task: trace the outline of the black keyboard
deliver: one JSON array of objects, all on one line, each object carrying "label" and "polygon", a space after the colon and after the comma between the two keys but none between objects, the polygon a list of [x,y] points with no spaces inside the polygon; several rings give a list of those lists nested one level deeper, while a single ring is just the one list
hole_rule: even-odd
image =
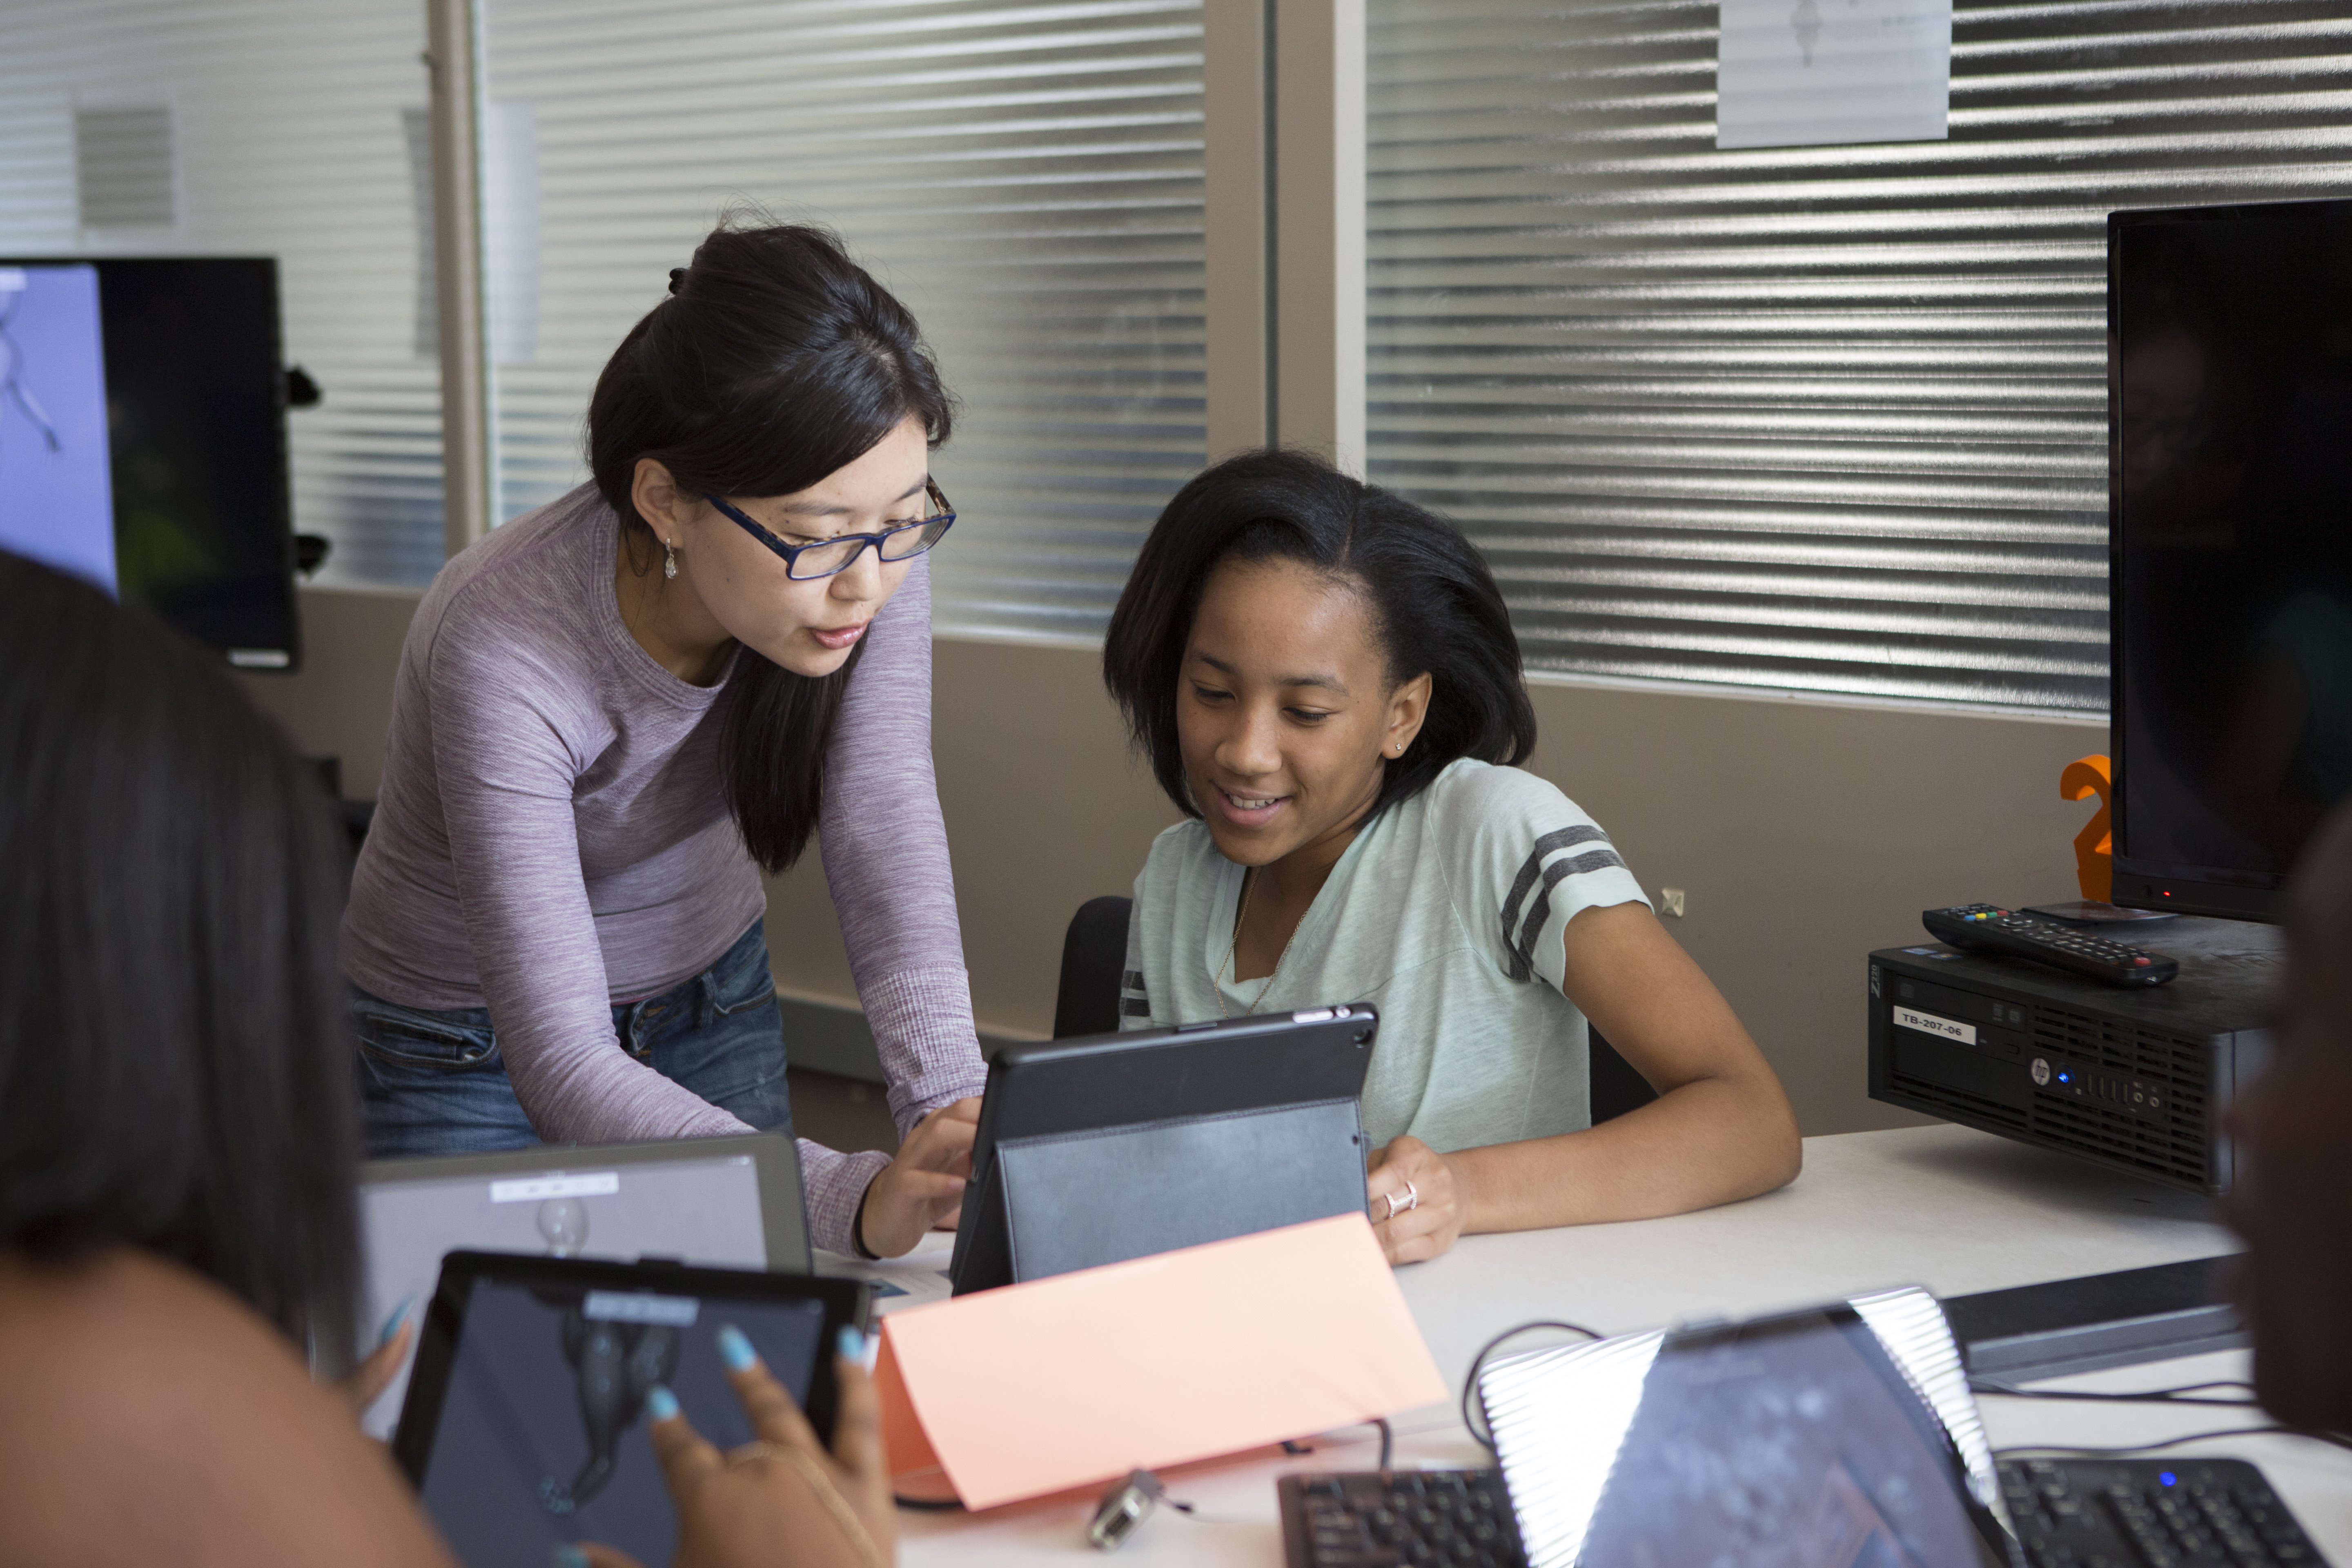
[{"label": "black keyboard", "polygon": [[2234,1459],[2127,1460],[2124,1461],[2004,1461],[1999,1470],[2009,1510],[2032,1568],[2258,1568],[2267,1564],[2325,1568],[2326,1562],[2253,1465]]},{"label": "black keyboard", "polygon": [[1424,1470],[1283,1476],[1276,1484],[1288,1568],[1381,1568],[1408,1564],[1423,1568],[1471,1565],[1480,1568],[1523,1568],[1524,1557],[1510,1504],[1498,1469]]}]

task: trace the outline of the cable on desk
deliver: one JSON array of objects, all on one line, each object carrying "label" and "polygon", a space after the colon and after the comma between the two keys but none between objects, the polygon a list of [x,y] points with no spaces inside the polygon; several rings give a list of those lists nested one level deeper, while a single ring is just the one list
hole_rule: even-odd
[{"label": "cable on desk", "polygon": [[2122,1458],[2196,1442],[2244,1436],[2283,1436],[2307,1438],[2352,1450],[2352,1436],[2330,1431],[2273,1425],[2203,1431],[2143,1444],[2121,1447],[2085,1447],[2053,1444],[2018,1445],[1992,1450],[1995,1459],[2025,1455],[2052,1455],[2096,1458]]},{"label": "cable on desk", "polygon": [[[1596,1342],[1607,1337],[1599,1331],[1580,1324],[1554,1320],[1541,1320],[1526,1321],[1503,1331],[1486,1342],[1475,1356],[1465,1380],[1459,1405],[1461,1417],[1472,1438],[1492,1454],[1496,1448],[1481,1396],[1477,1421],[1472,1419],[1471,1402],[1486,1361],[1502,1345],[1521,1334],[1547,1328],[1582,1334]],[[1388,1468],[1388,1433],[1383,1422],[1382,1469]]]},{"label": "cable on desk", "polygon": [[2037,1390],[2026,1389],[1989,1377],[1970,1378],[1970,1390],[1977,1394],[2015,1398],[2090,1402],[2151,1403],[2252,1408],[2257,1402],[2252,1398],[2208,1398],[2192,1396],[2210,1389],[2236,1388],[2252,1392],[2252,1384],[2240,1380],[2220,1380],[2165,1389],[2123,1392]]}]

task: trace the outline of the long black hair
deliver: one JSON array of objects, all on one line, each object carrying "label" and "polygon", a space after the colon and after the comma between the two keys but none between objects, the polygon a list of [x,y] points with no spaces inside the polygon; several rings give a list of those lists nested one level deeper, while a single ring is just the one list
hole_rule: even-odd
[{"label": "long black hair", "polygon": [[1,552],[0,558],[0,1247],[58,1261],[117,1246],[145,1247],[202,1273],[331,1359],[349,1348],[354,1309],[357,1127],[349,1052],[341,1029],[337,942],[346,849],[321,785],[211,656],[80,581]]},{"label": "long black hair", "polygon": [[[633,327],[602,371],[588,413],[588,458],[594,483],[621,521],[623,545],[649,564],[656,540],[631,497],[639,459],[660,461],[686,493],[766,497],[796,493],[864,455],[910,416],[920,420],[934,448],[949,438],[953,409],[913,317],[823,229],[792,225],[738,226],[730,220],[710,234],[672,281],[672,294]],[[753,857],[772,873],[795,862],[818,823],[826,746],[864,642],[837,670],[820,679],[799,676],[741,647],[718,704],[720,774],[730,808]]]},{"label": "long black hair", "polygon": [[1103,661],[1105,681],[1161,787],[1181,811],[1201,816],[1186,782],[1176,725],[1182,658],[1206,580],[1226,559],[1294,561],[1359,584],[1372,611],[1373,635],[1392,685],[1427,672],[1433,686],[1423,726],[1402,756],[1387,760],[1375,813],[1427,787],[1447,765],[1465,756],[1505,765],[1525,761],[1536,746],[1536,719],[1523,683],[1520,654],[1503,598],[1481,554],[1454,525],[1411,501],[1353,479],[1306,453],[1272,449],[1236,456],[1202,471],[1171,499],[1144,544],[1108,626]]}]

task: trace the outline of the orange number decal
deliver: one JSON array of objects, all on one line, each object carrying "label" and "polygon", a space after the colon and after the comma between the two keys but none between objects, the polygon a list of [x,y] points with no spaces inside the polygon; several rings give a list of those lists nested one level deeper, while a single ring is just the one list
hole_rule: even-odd
[{"label": "orange number decal", "polygon": [[2112,764],[2108,756],[2094,754],[2070,763],[2062,773],[2061,792],[2063,798],[2077,801],[2096,794],[2099,807],[2074,840],[2081,896],[2087,900],[2109,901],[2112,892],[2112,841],[2111,820]]}]

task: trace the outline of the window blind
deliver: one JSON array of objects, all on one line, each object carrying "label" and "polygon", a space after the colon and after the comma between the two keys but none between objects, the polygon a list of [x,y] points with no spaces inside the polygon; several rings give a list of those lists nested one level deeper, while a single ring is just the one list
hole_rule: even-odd
[{"label": "window blind", "polygon": [[[594,377],[632,321],[663,298],[668,276],[729,204],[747,200],[784,219],[825,223],[918,316],[962,406],[955,435],[933,467],[963,521],[932,559],[940,630],[1098,637],[1142,535],[1168,496],[1202,463],[1201,12],[1198,0],[1053,0],[1017,5],[951,0],[792,0],[652,8],[634,0],[484,0],[487,124],[530,125],[488,153],[509,190],[535,191],[536,220],[495,212],[538,253],[529,284],[492,247],[489,336],[499,350],[493,394],[501,516],[540,504],[583,479],[582,423]],[[534,312],[530,332],[506,319],[521,309]]]},{"label": "window blind", "polygon": [[1534,668],[1591,676],[1706,682],[2090,714],[2106,706],[2105,216],[2110,209],[2352,195],[2352,13],[2273,0],[2042,0],[1955,5],[1948,142],[1716,151],[1714,0],[1370,0],[1370,473],[1456,518],[1490,554]]},{"label": "window blind", "polygon": [[418,0],[13,0],[0,24],[0,255],[240,254],[278,258],[287,356],[310,371],[326,393],[322,405],[289,413],[294,523],[332,542],[321,582],[409,585],[427,581],[442,561],[438,363],[415,352],[415,206],[402,115],[425,105],[424,11]]}]

